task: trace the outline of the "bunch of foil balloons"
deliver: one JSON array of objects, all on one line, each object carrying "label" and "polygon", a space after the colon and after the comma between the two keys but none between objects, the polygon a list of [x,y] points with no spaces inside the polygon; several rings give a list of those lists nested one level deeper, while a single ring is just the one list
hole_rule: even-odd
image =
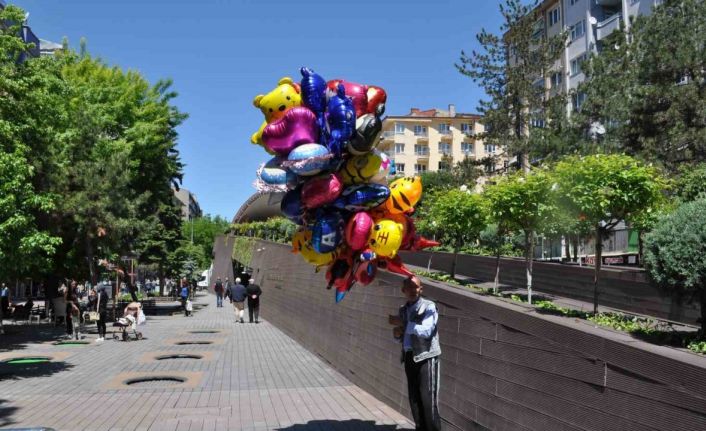
[{"label": "bunch of foil balloons", "polygon": [[412,213],[422,194],[422,186],[420,177],[397,178],[388,185],[388,177],[395,178],[394,162],[376,147],[381,129],[387,95],[382,88],[338,79],[327,81],[305,66],[301,71],[302,79],[298,84],[286,76],[269,94],[256,96],[252,103],[263,112],[265,120],[251,138],[252,142],[263,147],[273,157],[258,169],[255,187],[262,192],[285,191],[281,204],[282,215],[301,226],[292,239],[293,250],[318,269],[326,267],[327,288],[335,288],[338,303],[355,284],[366,285],[373,281],[379,269],[411,276],[398,254],[398,250],[416,250],[440,244],[416,234]]}]

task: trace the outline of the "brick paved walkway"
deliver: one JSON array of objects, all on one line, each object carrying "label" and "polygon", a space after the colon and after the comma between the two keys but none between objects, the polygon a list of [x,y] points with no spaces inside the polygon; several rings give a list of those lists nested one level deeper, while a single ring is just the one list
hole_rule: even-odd
[{"label": "brick paved walkway", "polygon": [[[146,339],[141,341],[93,343],[81,346],[57,346],[45,341],[23,342],[18,340],[22,335],[0,337],[0,361],[16,356],[53,356],[54,362],[37,366],[0,364],[0,427],[16,428],[38,426],[52,427],[58,430],[331,430],[392,430],[413,428],[403,416],[354,385],[339,373],[267,322],[257,324],[236,324],[231,306],[226,302],[223,308],[216,308],[214,296],[207,295],[199,299],[210,304],[188,319],[182,316],[150,318],[142,330]],[[128,378],[157,374],[161,377],[188,377],[186,382],[153,382],[128,387],[123,384]],[[170,353],[201,355],[202,359],[174,359],[157,361],[154,357]],[[44,341],[54,338],[60,332],[44,329]],[[211,344],[175,345],[181,341],[211,341]],[[89,334],[87,340],[93,340],[96,335]]]}]

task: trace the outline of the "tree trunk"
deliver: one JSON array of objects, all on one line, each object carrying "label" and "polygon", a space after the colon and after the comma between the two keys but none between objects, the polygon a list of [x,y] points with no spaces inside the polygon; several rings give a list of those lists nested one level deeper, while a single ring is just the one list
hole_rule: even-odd
[{"label": "tree trunk", "polygon": [[638,231],[638,260],[637,264],[640,266],[643,266],[643,259],[644,245],[643,236],[644,232],[642,230]]},{"label": "tree trunk", "polygon": [[97,272],[95,266],[95,259],[93,247],[90,237],[85,237],[85,244],[86,258],[88,262],[90,279],[92,286],[97,286],[98,277]]},{"label": "tree trunk", "polygon": [[532,233],[531,231],[525,234],[526,254],[525,258],[526,260],[526,273],[527,283],[528,303],[532,304],[532,276],[533,248],[534,242]]},{"label": "tree trunk", "polygon": [[500,249],[499,247],[496,251],[496,266],[495,271],[494,286],[493,291],[494,289],[494,295],[498,293],[499,278],[500,268]]},{"label": "tree trunk", "polygon": [[570,248],[571,244],[570,235],[569,237],[568,235],[564,237],[564,245],[566,258],[566,262],[571,261],[571,252]]},{"label": "tree trunk", "polygon": [[574,262],[578,262],[579,260],[579,242],[578,235],[576,238],[572,238],[571,242],[572,244],[573,252],[573,256],[572,261]]},{"label": "tree trunk", "polygon": [[598,303],[599,291],[598,286],[600,273],[602,262],[602,234],[600,226],[596,226],[595,233],[595,244],[594,267],[594,309],[593,311],[594,315],[598,313]]},{"label": "tree trunk", "polygon": [[702,338],[706,338],[706,286],[702,286],[701,291],[701,299],[700,303],[701,311],[701,334]]},{"label": "tree trunk", "polygon": [[456,272],[457,258],[459,249],[456,247],[454,248],[454,252],[453,259],[451,269],[451,278],[454,279],[455,279]]}]

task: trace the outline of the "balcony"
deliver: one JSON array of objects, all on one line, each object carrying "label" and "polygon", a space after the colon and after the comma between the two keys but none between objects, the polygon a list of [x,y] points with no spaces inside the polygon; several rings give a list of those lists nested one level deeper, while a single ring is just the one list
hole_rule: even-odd
[{"label": "balcony", "polygon": [[420,158],[428,158],[430,153],[430,150],[428,146],[415,145],[414,151],[415,157]]},{"label": "balcony", "polygon": [[453,138],[453,136],[450,131],[445,133],[441,133],[440,136],[440,140],[443,142],[452,142]]},{"label": "balcony", "polygon": [[610,35],[614,31],[620,27],[622,13],[616,13],[608,18],[596,24],[596,40],[600,41]]},{"label": "balcony", "polygon": [[390,142],[394,141],[395,133],[394,131],[384,131],[382,134],[382,140],[385,141],[390,141]]}]

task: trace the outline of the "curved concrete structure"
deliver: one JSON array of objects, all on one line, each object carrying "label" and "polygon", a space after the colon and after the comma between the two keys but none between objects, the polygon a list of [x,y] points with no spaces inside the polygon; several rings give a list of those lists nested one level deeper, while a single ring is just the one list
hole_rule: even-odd
[{"label": "curved concrete structure", "polygon": [[256,192],[241,206],[231,222],[236,223],[258,221],[262,221],[272,217],[280,215],[280,203],[284,194],[283,192],[276,192],[266,193]]}]

